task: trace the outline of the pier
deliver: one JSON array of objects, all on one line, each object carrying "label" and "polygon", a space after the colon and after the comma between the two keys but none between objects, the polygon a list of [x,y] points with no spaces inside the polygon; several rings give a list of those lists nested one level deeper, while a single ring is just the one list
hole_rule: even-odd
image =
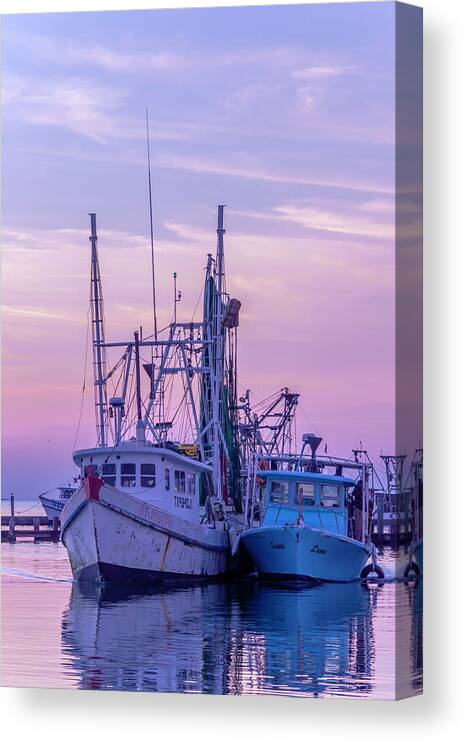
[{"label": "pier", "polygon": [[46,542],[58,542],[60,537],[60,530],[59,519],[56,517],[51,520],[46,516],[25,515],[15,514],[14,499],[13,494],[10,499],[10,515],[5,516],[1,515],[1,542],[15,543],[19,541],[31,540],[35,543]]}]

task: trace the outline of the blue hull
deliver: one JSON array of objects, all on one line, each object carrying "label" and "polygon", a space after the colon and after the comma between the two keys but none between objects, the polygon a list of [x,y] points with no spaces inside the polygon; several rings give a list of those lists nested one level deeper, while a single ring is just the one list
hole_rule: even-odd
[{"label": "blue hull", "polygon": [[249,530],[242,534],[241,541],[251,557],[258,573],[264,576],[286,578],[311,579],[319,581],[350,582],[360,578],[360,574],[370,555],[369,547],[353,539],[325,531],[303,526],[285,526],[283,527],[262,527]]}]

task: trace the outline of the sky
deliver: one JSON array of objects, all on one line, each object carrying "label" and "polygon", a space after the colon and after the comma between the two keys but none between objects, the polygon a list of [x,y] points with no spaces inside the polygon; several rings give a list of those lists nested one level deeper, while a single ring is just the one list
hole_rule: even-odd
[{"label": "sky", "polygon": [[[151,288],[144,107],[149,106],[153,179],[158,306],[161,325],[170,321],[173,272],[183,293],[177,316],[191,320],[201,288],[207,253],[215,250],[216,204],[225,203],[227,287],[242,303],[239,343],[239,390],[251,388],[255,402],[284,386],[300,393],[298,429],[322,434],[332,455],[347,455],[361,442],[375,457],[392,449],[394,438],[395,354],[395,162],[394,7],[389,3],[26,15],[3,18],[2,139],[2,243],[3,356],[2,365],[2,492],[28,498],[70,479],[83,382],[89,290],[89,211],[96,211],[108,341],[131,338],[138,325],[150,326]],[[95,445],[95,431],[89,362],[86,395],[77,446]],[[404,223],[414,237],[414,201]]]}]

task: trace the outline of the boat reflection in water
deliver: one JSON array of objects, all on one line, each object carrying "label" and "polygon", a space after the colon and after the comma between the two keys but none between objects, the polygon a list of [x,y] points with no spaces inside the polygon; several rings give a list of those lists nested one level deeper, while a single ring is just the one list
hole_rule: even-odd
[{"label": "boat reflection in water", "polygon": [[[385,607],[392,605],[391,625],[394,626],[394,584],[368,588],[359,584],[278,587],[260,583],[212,584],[170,590],[153,588],[143,592],[74,584],[69,605],[63,616],[62,643],[64,669],[81,688],[229,694],[248,694],[259,693],[319,696],[393,697],[395,685],[394,646],[381,656],[379,669],[375,638],[380,621],[386,631]],[[411,650],[417,657],[417,637],[411,637]]]}]

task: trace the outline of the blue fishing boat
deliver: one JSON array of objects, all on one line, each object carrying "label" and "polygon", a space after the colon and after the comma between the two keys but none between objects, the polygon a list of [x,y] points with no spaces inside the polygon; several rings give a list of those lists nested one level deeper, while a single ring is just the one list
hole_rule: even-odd
[{"label": "blue fishing boat", "polygon": [[[258,462],[253,483],[255,505],[250,510],[249,524],[240,535],[236,548],[241,544],[247,550],[259,575],[276,578],[307,578],[319,581],[350,582],[373,572],[383,578],[383,572],[376,562],[376,550],[370,540],[369,529],[370,491],[369,486],[370,464],[344,461],[345,466],[352,466],[360,472],[358,480],[343,476],[343,463],[329,461],[322,463],[314,456],[321,439],[311,434],[302,437],[304,442],[302,453],[293,466],[287,462],[287,468],[279,468],[276,460],[270,462],[270,468],[263,469],[269,462]],[[310,460],[303,458],[305,444],[311,444],[312,454]],[[332,463],[336,473],[326,471]]]}]

